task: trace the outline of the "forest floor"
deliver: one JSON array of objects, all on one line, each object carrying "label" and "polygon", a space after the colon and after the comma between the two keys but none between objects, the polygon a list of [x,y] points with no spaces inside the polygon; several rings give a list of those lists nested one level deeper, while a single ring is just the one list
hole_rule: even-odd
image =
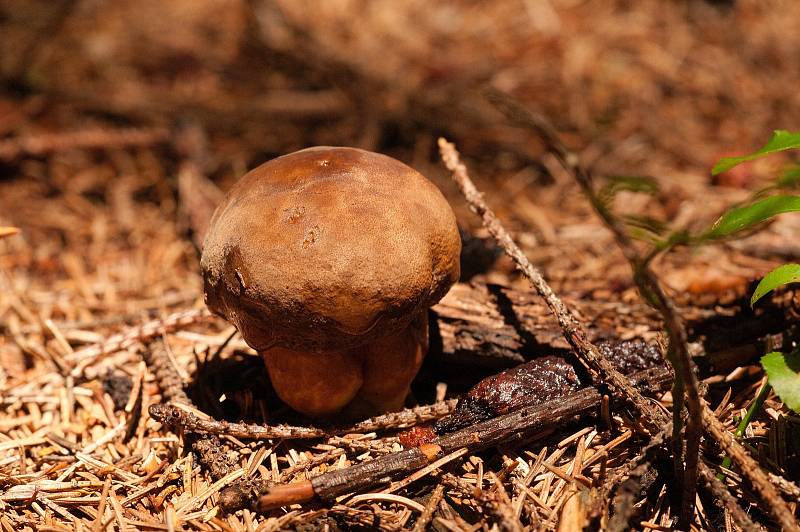
[{"label": "forest floor", "polygon": [[[0,240],[0,522],[2,530],[158,530],[399,529],[426,525],[435,530],[571,530],[577,518],[604,527],[619,513],[633,529],[668,530],[677,512],[670,460],[654,463],[655,477],[635,484],[623,510],[625,465],[641,458],[652,435],[622,401],[606,417],[589,415],[511,444],[474,452],[457,450],[422,475],[406,474],[331,501],[292,505],[260,513],[252,507],[227,512],[220,505],[220,492],[246,478],[287,484],[401,451],[398,424],[379,419],[370,431],[308,439],[211,438],[169,428],[148,416],[148,407],[175,397],[158,368],[176,372],[199,414],[235,422],[309,424],[279,403],[261,361],[226,322],[205,312],[198,254],[209,215],[227,188],[249,169],[275,156],[311,145],[350,145],[393,155],[428,176],[448,197],[466,237],[462,280],[432,313],[442,329],[408,401],[413,414],[440,416],[469,386],[517,361],[566,352],[567,345],[545,306],[471,212],[439,157],[438,137],[455,142],[477,186],[526,255],[577,315],[593,340],[637,339],[663,345],[660,317],[641,300],[628,263],[578,187],[533,131],[511,125],[485,98],[486,86],[505,92],[547,118],[600,182],[612,176],[652,176],[659,186],[656,194],[619,193],[614,201],[615,212],[656,219],[675,229],[697,230],[775,179],[791,157],[763,159],[712,179],[709,169],[720,156],[755,150],[777,129],[797,130],[800,120],[799,82],[800,2],[540,1],[481,2],[224,0],[126,1],[109,3],[32,1],[0,10],[0,225],[22,230]],[[719,420],[732,432],[765,378],[757,360],[767,347],[794,343],[797,318],[793,294],[782,292],[753,312],[748,305],[755,281],[779,264],[800,259],[800,216],[787,214],[744,238],[706,246],[679,248],[655,260],[653,269],[685,320],[706,398]],[[771,394],[742,440],[777,485],[795,517],[799,500],[800,419]],[[769,505],[735,467],[723,481],[738,503],[759,525],[776,529]],[[692,529],[736,529],[729,510],[701,485]],[[700,460],[716,471],[724,456],[713,440],[705,439]],[[503,314],[492,285],[508,288],[517,317]],[[498,344],[494,335],[517,335],[498,361],[483,356]],[[444,333],[477,326],[473,356],[467,341]],[[651,394],[654,404],[671,409],[670,391]]]}]

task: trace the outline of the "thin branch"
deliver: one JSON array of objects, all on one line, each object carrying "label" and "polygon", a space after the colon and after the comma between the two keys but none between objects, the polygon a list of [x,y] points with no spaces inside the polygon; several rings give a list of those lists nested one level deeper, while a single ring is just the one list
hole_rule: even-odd
[{"label": "thin branch", "polygon": [[788,497],[800,500],[800,488],[793,482],[779,475],[770,472],[769,475],[770,481],[774,484]]},{"label": "thin branch", "polygon": [[[437,438],[426,444],[388,455],[343,469],[319,475],[308,481],[273,487],[259,499],[258,509],[262,511],[298,502],[306,502],[317,498],[329,501],[346,493],[358,491],[425,467],[451,452],[464,448],[471,453],[494,446],[500,443],[509,444],[526,440],[550,427],[559,426],[571,420],[594,412],[600,403],[602,395],[595,387],[586,387],[567,396],[541,404],[523,407],[511,413],[481,422],[456,432]],[[671,372],[665,368],[656,368],[633,374],[628,378],[635,383],[644,382],[653,386],[663,386],[671,380]]]},{"label": "thin branch", "polygon": [[707,406],[703,403],[703,422],[706,430],[719,444],[721,448],[739,467],[742,473],[752,484],[755,489],[769,506],[775,519],[785,531],[800,531],[800,526],[793,512],[782,498],[775,486],[757,462],[748,455],[745,449],[734,437]]},{"label": "thin branch", "polygon": [[321,428],[293,426],[284,424],[272,425],[237,423],[201,418],[193,413],[172,404],[155,404],[150,406],[149,413],[152,418],[173,428],[194,432],[233,436],[237,438],[258,440],[269,439],[310,439],[355,433],[365,433],[384,429],[403,428],[438,419],[453,412],[457,402],[456,398],[429,405],[407,409],[370,418],[349,426],[326,429]]},{"label": "thin branch", "polygon": [[154,374],[157,383],[161,391],[163,399],[169,402],[180,403],[186,405],[192,405],[191,401],[184,391],[184,384],[182,378],[173,364],[163,340],[156,340],[147,345],[142,351],[142,356],[151,372]]},{"label": "thin branch", "polygon": [[[509,443],[527,438],[551,426],[562,424],[575,417],[593,410],[601,399],[595,388],[586,388],[566,398],[562,399],[556,403],[524,408],[507,415],[495,418],[440,438],[421,446],[394,453],[343,469],[319,475],[308,481],[274,487],[259,500],[258,510],[264,511],[291,503],[309,501],[315,498],[330,501],[343,494],[368,488],[409,472],[421,469],[445,455],[462,448],[473,452],[501,443]],[[303,501],[298,501],[294,498],[298,492],[305,494]]]},{"label": "thin branch", "polygon": [[743,509],[739,505],[736,499],[708,466],[701,462],[699,469],[699,476],[706,484],[718,503],[728,511],[736,524],[744,531],[755,531],[762,530],[764,528],[754,523]]},{"label": "thin branch", "polygon": [[403,409],[397,412],[392,412],[370,418],[354,424],[347,428],[335,430],[335,434],[358,433],[364,433],[388,429],[405,428],[439,419],[452,413],[456,409],[457,399],[450,399],[432,404]]},{"label": "thin branch", "polygon": [[662,317],[669,340],[668,358],[675,368],[676,376],[673,392],[674,409],[673,418],[673,446],[679,445],[682,409],[685,392],[688,417],[686,431],[685,468],[680,469],[680,452],[675,455],[676,473],[683,486],[679,527],[688,528],[693,517],[697,478],[697,468],[702,427],[702,410],[696,372],[689,353],[687,335],[684,325],[672,300],[667,296],[648,262],[642,258],[624,226],[611,212],[594,191],[591,174],[580,163],[579,157],[565,146],[547,120],[516,103],[503,93],[491,92],[489,96],[493,103],[509,118],[532,129],[539,134],[548,149],[575,180],[603,222],[611,231],[618,245],[631,267],[635,281],[645,299],[658,310]]},{"label": "thin branch", "polygon": [[524,108],[502,93],[492,91],[489,98],[510,118],[537,131],[565,169],[571,174],[584,191],[599,215],[612,231],[623,253],[630,263],[634,273],[635,280],[645,298],[662,314],[674,354],[670,361],[681,365],[676,370],[676,380],[680,377],[687,389],[689,418],[686,433],[686,461],[681,518],[681,522],[692,518],[695,495],[700,433],[702,427],[728,453],[769,506],[773,515],[785,530],[800,530],[793,513],[758,464],[732,436],[700,397],[693,365],[689,357],[686,331],[673,302],[662,289],[647,261],[642,260],[626,231],[598,199],[592,188],[590,174],[580,165],[578,156],[569,151],[546,120]]},{"label": "thin branch", "polygon": [[424,532],[427,528],[432,519],[434,513],[437,509],[444,496],[444,487],[442,484],[438,484],[431,494],[423,512],[417,519],[414,525],[413,532]]},{"label": "thin branch", "polygon": [[307,439],[327,436],[329,432],[313,427],[301,427],[285,425],[266,425],[235,423],[210,419],[203,419],[194,414],[175,405],[165,404],[154,404],[149,406],[149,413],[152,418],[168,426],[194,432],[233,436],[237,438],[258,439]]},{"label": "thin branch", "polygon": [[[404,446],[417,447],[422,443],[428,443],[438,435],[472,426],[489,418],[523,407],[532,407],[544,403],[555,404],[561,399],[576,391],[580,384],[575,374],[575,369],[565,361],[554,357],[544,357],[519,366],[523,371],[507,370],[482,380],[460,399],[455,409],[453,400],[379,416],[361,422],[346,428],[332,429],[328,432],[338,434],[370,431],[391,428],[398,428],[433,419],[454,410],[456,415],[464,413],[462,402],[466,398],[467,409],[475,408],[478,403],[484,406],[477,412],[472,412],[465,424],[456,423],[452,431],[428,430],[430,437]],[[159,404],[151,410],[159,420],[172,423],[183,429],[217,432],[229,427],[219,422],[192,418],[181,409]],[[259,496],[268,494],[273,484],[261,481],[250,481],[227,489],[224,495],[224,507],[227,512],[243,507]],[[631,384],[652,391],[659,391],[663,383],[669,380],[669,373],[665,367],[655,367],[630,374]],[[254,438],[269,437],[274,433],[273,427],[239,424],[239,429],[248,431],[239,433],[238,437]],[[394,483],[388,491],[396,491],[408,483],[420,478],[439,466],[437,461],[406,477],[403,481]],[[630,352],[622,354],[615,362],[624,366],[632,357],[642,366],[639,353]],[[548,390],[540,386],[542,382],[538,378],[559,383],[558,390]],[[350,440],[339,440],[337,444],[351,446],[357,442]],[[442,461],[461,454],[464,448],[445,456]],[[499,388],[506,391],[500,396],[494,395],[491,391]],[[513,385],[516,391],[509,397],[505,396]],[[301,428],[297,428],[303,437],[310,435]],[[575,388],[569,385],[574,380]]]},{"label": "thin branch", "polygon": [[439,143],[442,158],[472,210],[482,218],[484,226],[513,260],[545,302],[557,320],[565,338],[598,382],[607,383],[622,397],[631,402],[644,415],[644,420],[652,434],[658,433],[663,423],[653,422],[661,417],[661,413],[637,390],[628,381],[602,354],[598,347],[589,341],[585,330],[571,311],[553,291],[541,274],[530,262],[499,221],[471,180],[454,145],[440,138]]}]

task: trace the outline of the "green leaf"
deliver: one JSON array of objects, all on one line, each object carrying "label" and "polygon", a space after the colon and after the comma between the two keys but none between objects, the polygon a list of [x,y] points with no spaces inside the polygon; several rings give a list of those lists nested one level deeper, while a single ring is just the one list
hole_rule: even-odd
[{"label": "green leaf", "polygon": [[800,413],[800,352],[796,351],[789,354],[777,352],[772,352],[765,355],[761,358],[761,363],[767,374],[769,382],[783,403],[789,408],[795,412]]},{"label": "green leaf", "polygon": [[598,195],[604,202],[608,203],[621,191],[639,192],[654,195],[658,193],[659,189],[658,183],[654,178],[647,176],[612,176],[608,178],[607,182],[600,191]]},{"label": "green leaf", "polygon": [[778,195],[765,198],[745,206],[734,208],[725,213],[715,222],[711,228],[699,236],[698,240],[709,240],[722,238],[752,227],[779,214],[796,211],[800,211],[800,196],[788,195]]},{"label": "green leaf", "polygon": [[628,215],[620,217],[629,229],[637,228],[657,236],[661,236],[666,232],[667,226],[663,221],[648,216]]},{"label": "green leaf", "polygon": [[727,157],[720,159],[712,169],[712,175],[717,175],[727,171],[741,163],[753,160],[770,154],[791,149],[800,148],[800,132],[791,132],[784,130],[776,130],[767,144],[758,150],[750,154],[737,157]]},{"label": "green leaf", "polygon": [[694,237],[686,229],[682,229],[673,232],[667,235],[666,238],[662,238],[655,242],[655,247],[658,252],[662,252],[677,246],[688,245],[696,241],[700,237]]},{"label": "green leaf", "polygon": [[800,165],[794,165],[785,169],[781,175],[776,181],[775,185],[780,188],[797,188],[800,184]]},{"label": "green leaf", "polygon": [[800,264],[785,264],[773,270],[762,278],[755,290],[751,299],[751,306],[753,306],[758,300],[778,287],[795,282],[800,282]]}]

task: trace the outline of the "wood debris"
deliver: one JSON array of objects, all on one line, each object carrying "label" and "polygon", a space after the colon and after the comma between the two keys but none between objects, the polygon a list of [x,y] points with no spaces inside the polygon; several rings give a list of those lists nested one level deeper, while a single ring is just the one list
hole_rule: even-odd
[{"label": "wood debris", "polygon": [[[479,89],[488,83],[545,114],[595,175],[653,175],[661,187],[655,196],[620,194],[614,207],[693,229],[710,224],[724,209],[770,183],[790,158],[779,156],[712,179],[707,170],[720,155],[756,147],[773,128],[798,129],[800,109],[789,95],[800,77],[796,59],[800,4],[789,2],[770,10],[755,0],[728,2],[465,2],[328,2],[182,0],[168,3],[124,0],[111,3],[22,3],[0,19],[0,247],[0,530],[16,530],[460,530],[558,530],[581,524],[608,527],[614,504],[618,522],[636,529],[671,530],[678,516],[669,461],[651,441],[656,429],[601,382],[583,391],[592,414],[574,420],[575,402],[561,401],[565,423],[527,426],[518,409],[472,424],[478,431],[501,427],[506,441],[475,446],[466,432],[450,432],[422,451],[403,450],[400,432],[451,414],[459,396],[485,377],[542,356],[573,357],[556,320],[461,200],[437,159],[438,135],[456,140],[488,204],[601,352],[604,340],[664,343],[660,319],[641,299],[610,231],[590,212],[576,185],[531,132],[514,129],[487,104]],[[261,361],[229,326],[205,311],[196,255],[215,202],[244,172],[267,159],[309,145],[353,145],[388,153],[430,176],[453,204],[465,235],[464,278],[431,312],[432,348],[406,409],[333,429],[292,414],[275,396]],[[769,498],[784,502],[797,521],[800,420],[772,394],[737,446],[729,436],[763,380],[757,357],[799,340],[795,294],[784,290],[752,310],[747,302],[753,281],[779,263],[800,260],[800,217],[787,214],[753,236],[711,247],[680,250],[652,264],[687,327],[688,345],[708,401],[693,530],[774,527]],[[307,498],[310,484],[315,500],[256,513],[259,498],[277,486],[299,486],[294,503]],[[655,417],[667,415],[674,398],[639,384]],[[360,482],[400,455],[406,465],[378,482]],[[723,453],[739,459],[728,470],[721,467]]]}]

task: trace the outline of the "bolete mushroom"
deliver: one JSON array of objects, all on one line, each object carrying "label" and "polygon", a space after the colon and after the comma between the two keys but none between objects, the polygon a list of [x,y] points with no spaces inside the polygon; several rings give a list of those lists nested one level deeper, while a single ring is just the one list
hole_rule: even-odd
[{"label": "bolete mushroom", "polygon": [[238,181],[215,211],[205,241],[201,260],[206,306],[238,327],[245,341],[263,356],[275,391],[292,408],[314,418],[338,413],[361,415],[401,408],[428,348],[427,309],[438,301],[459,278],[460,237],[452,210],[437,187],[415,170],[388,156],[353,148],[316,147],[281,156],[254,169]]}]

